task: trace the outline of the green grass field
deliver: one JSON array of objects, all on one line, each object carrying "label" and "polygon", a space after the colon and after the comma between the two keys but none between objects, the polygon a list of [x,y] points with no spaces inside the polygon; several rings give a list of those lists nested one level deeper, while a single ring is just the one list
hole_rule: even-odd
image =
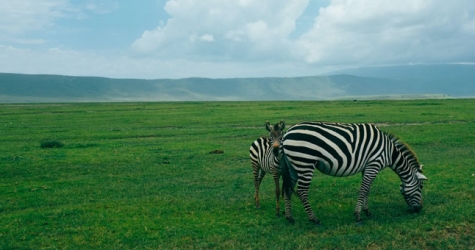
[{"label": "green grass field", "polygon": [[[283,249],[475,249],[475,115],[475,99],[448,100],[299,102],[195,102],[159,103],[101,103],[0,105],[0,249]],[[361,175],[344,178],[329,177],[316,172],[309,193],[310,203],[324,226],[316,227],[309,222],[298,198],[293,195],[293,213],[296,223],[292,225],[283,217],[274,217],[275,201],[272,177],[266,176],[261,187],[261,209],[255,209],[252,169],[249,158],[249,146],[258,136],[266,135],[264,121],[275,123],[283,118],[288,125],[307,120],[377,123],[382,130],[396,134],[416,152],[429,180],[424,187],[424,207],[420,214],[411,214],[400,193],[398,176],[389,169],[382,171],[373,183],[369,202],[373,218],[363,216],[364,226],[355,226],[353,211],[357,198]],[[63,143],[62,147],[51,147],[41,145],[60,145],[53,142]],[[224,154],[209,154],[215,150],[222,150]]]}]

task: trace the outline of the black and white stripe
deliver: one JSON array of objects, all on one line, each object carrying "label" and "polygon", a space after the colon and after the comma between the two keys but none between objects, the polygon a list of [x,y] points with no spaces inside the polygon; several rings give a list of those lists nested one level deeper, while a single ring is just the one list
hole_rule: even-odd
[{"label": "black and white stripe", "polygon": [[282,160],[284,162],[282,171],[286,204],[286,218],[293,222],[291,211],[290,197],[295,185],[297,185],[297,193],[307,213],[309,220],[319,223],[308,201],[308,191],[315,168],[327,175],[343,177],[352,175],[361,172],[363,176],[359,195],[354,213],[357,221],[360,222],[360,214],[362,209],[366,214],[370,215],[368,208],[368,196],[371,184],[379,171],[388,166],[399,176],[402,182],[401,191],[408,205],[415,211],[419,211],[422,207],[422,181],[427,179],[422,173],[421,167],[416,157],[407,145],[401,142],[394,136],[386,134],[373,125],[369,124],[350,124],[319,122],[303,122],[290,128],[282,138],[281,147]]},{"label": "black and white stripe", "polygon": [[280,163],[279,158],[274,155],[273,151],[275,150],[274,145],[274,141],[277,149],[279,145],[279,142],[282,138],[283,130],[285,126],[284,122],[282,121],[273,126],[266,122],[266,128],[270,133],[270,137],[260,137],[251,144],[250,151],[250,157],[253,170],[255,190],[255,194],[254,196],[256,207],[260,209],[259,188],[263,178],[268,173],[272,175],[275,184],[276,206],[276,215],[280,216],[280,193],[279,180],[281,171],[280,170]]}]

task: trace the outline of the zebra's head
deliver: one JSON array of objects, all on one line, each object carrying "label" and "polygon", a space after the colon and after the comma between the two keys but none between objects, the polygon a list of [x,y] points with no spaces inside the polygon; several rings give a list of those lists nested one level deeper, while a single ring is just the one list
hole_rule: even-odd
[{"label": "zebra's head", "polygon": [[393,134],[390,134],[389,137],[395,146],[395,150],[393,152],[393,168],[400,178],[402,182],[400,186],[400,191],[412,212],[419,212],[422,208],[422,194],[423,182],[429,178],[422,174],[422,166],[419,162],[415,154],[410,147]]},{"label": "zebra's head", "polygon": [[277,156],[278,154],[279,147],[284,133],[283,131],[285,127],[285,123],[282,119],[281,121],[273,126],[272,126],[267,120],[265,125],[266,129],[269,133],[269,139],[272,145],[274,155]]},{"label": "zebra's head", "polygon": [[402,195],[403,195],[406,202],[410,208],[414,212],[419,212],[422,208],[422,194],[423,182],[429,178],[422,174],[422,165],[419,166],[414,169],[417,170],[413,172],[410,177],[410,180],[406,182],[402,182],[400,186],[400,190]]}]

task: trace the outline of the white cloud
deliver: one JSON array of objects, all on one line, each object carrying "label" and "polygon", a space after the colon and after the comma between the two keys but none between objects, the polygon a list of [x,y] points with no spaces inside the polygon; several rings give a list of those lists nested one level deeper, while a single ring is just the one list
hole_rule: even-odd
[{"label": "white cloud", "polygon": [[52,74],[82,76],[100,76],[118,78],[143,78],[147,79],[168,78],[203,77],[221,78],[244,77],[289,76],[298,76],[307,75],[311,72],[318,73],[307,64],[303,63],[275,62],[271,64],[258,61],[251,62],[229,61],[202,61],[177,58],[169,59],[159,59],[148,57],[133,57],[120,53],[112,53],[108,55],[103,55],[92,52],[77,51],[54,48],[45,51],[19,48],[0,45],[0,72],[36,74]]},{"label": "white cloud", "polygon": [[[471,0],[412,0],[390,1],[352,0],[247,0],[232,1],[212,0],[168,0],[164,6],[168,19],[156,18],[155,23],[142,26],[155,28],[134,32],[133,38],[123,35],[110,37],[130,42],[130,51],[112,47],[105,51],[89,47],[88,52],[77,49],[66,39],[60,41],[61,34],[69,34],[71,27],[80,30],[93,29],[85,25],[94,25],[91,20],[82,22],[85,18],[98,14],[116,13],[100,17],[110,23],[118,22],[117,17],[127,11],[117,11],[118,0],[99,1],[95,0],[74,1],[70,0],[0,0],[0,72],[13,72],[148,78],[211,77],[283,76],[314,75],[330,69],[356,66],[419,63],[475,63],[475,2]],[[120,16],[121,20],[134,17],[132,13],[140,13],[142,4],[137,2],[135,12],[131,11],[128,16]],[[62,25],[65,19],[77,19],[73,26]],[[48,32],[54,32],[56,36],[41,36]],[[104,32],[118,32],[107,27]],[[48,39],[59,39],[53,42]]]},{"label": "white cloud", "polygon": [[300,38],[298,44],[302,49],[302,55],[308,63],[329,64],[359,64],[368,65],[381,64],[422,63],[451,61],[465,55],[470,55],[474,60],[475,49],[472,45],[475,37],[475,33],[469,27],[474,22],[475,2],[468,0],[447,1],[439,0],[403,0],[399,1],[343,0],[336,0],[331,2],[330,6],[321,9],[312,28]]},{"label": "white cloud", "polygon": [[119,8],[119,3],[115,0],[103,0],[99,1],[95,0],[88,0],[84,5],[84,9],[91,12],[99,14],[107,14],[118,8]]},{"label": "white cloud", "polygon": [[68,0],[47,0],[37,1],[33,0],[27,1],[18,1],[0,0],[0,33],[9,33],[20,34],[25,32],[43,29],[47,27],[51,27],[56,19],[64,16],[63,10],[69,8]]},{"label": "white cloud", "polygon": [[107,0],[102,1],[90,0],[75,4],[67,0],[20,0],[16,1],[4,0],[0,0],[0,43],[27,44],[45,44],[48,42],[42,37],[47,33],[66,33],[71,31],[62,26],[61,20],[70,19],[84,19],[90,14],[106,14],[119,7],[116,0]]},{"label": "white cloud", "polygon": [[[295,30],[295,20],[301,15],[308,3],[308,0],[285,1],[259,0],[250,0],[233,2],[216,0],[201,1],[189,0],[175,0],[166,2],[165,9],[171,18],[165,23],[161,24],[155,29],[146,31],[132,44],[132,48],[138,53],[149,54],[163,58],[175,57],[184,58],[201,58],[205,60],[209,57],[214,58],[218,57],[224,58],[233,58],[237,60],[243,60],[247,58],[268,58],[268,51],[284,53],[288,50],[288,35]],[[214,41],[212,49],[198,42],[205,42]],[[262,55],[255,52],[264,52]]]},{"label": "white cloud", "polygon": [[[188,0],[175,0],[166,2],[165,9],[171,18],[153,30],[146,31],[131,46],[138,53],[158,58],[180,58],[186,60],[192,60],[263,61],[299,61],[318,67],[328,66],[343,67],[347,66],[393,64],[468,61],[475,61],[475,3],[471,0],[411,0],[389,1],[355,0],[333,0],[314,17],[314,24],[297,37],[291,37],[296,28],[296,21],[310,4],[308,0],[293,1],[245,0],[231,2],[215,0],[202,1]],[[212,48],[203,42],[213,40]]]},{"label": "white cloud", "polygon": [[200,40],[210,42],[215,41],[214,36],[211,34],[204,34],[206,35],[202,35],[200,38]]}]

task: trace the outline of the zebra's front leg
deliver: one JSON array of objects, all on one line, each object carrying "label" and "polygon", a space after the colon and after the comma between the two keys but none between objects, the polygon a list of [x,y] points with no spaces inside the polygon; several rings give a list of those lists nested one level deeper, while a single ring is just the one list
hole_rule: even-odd
[{"label": "zebra's front leg", "polygon": [[370,211],[369,210],[368,203],[368,199],[369,193],[368,195],[364,201],[363,204],[363,211],[366,215],[368,217],[372,217],[372,215]]},{"label": "zebra's front leg", "polygon": [[361,219],[361,213],[362,207],[364,212],[367,216],[371,216],[371,213],[369,211],[368,200],[370,188],[374,179],[379,171],[375,170],[367,169],[363,174],[362,182],[356,207],[354,213],[357,225],[361,225],[362,224]]},{"label": "zebra's front leg", "polygon": [[260,186],[263,177],[264,176],[259,173],[260,172],[259,169],[254,169],[253,174],[254,172],[254,177],[255,193],[254,197],[256,208],[260,208],[259,190]]},{"label": "zebra's front leg", "polygon": [[279,175],[275,174],[273,176],[275,184],[275,188],[276,202],[276,217],[280,217],[280,198],[281,192],[280,194],[279,179]]},{"label": "zebra's front leg", "polygon": [[316,217],[308,201],[308,187],[302,187],[304,188],[298,187],[297,193],[301,201],[308,216],[308,219],[317,225],[320,225],[320,222]]},{"label": "zebra's front leg", "polygon": [[[368,196],[366,196],[365,201],[364,199],[362,209],[364,213],[365,213],[367,217],[372,217],[372,215],[370,211],[369,212],[368,203]],[[361,206],[359,210],[358,209],[358,205],[354,213],[357,225],[363,225],[363,222],[361,220]]]}]

